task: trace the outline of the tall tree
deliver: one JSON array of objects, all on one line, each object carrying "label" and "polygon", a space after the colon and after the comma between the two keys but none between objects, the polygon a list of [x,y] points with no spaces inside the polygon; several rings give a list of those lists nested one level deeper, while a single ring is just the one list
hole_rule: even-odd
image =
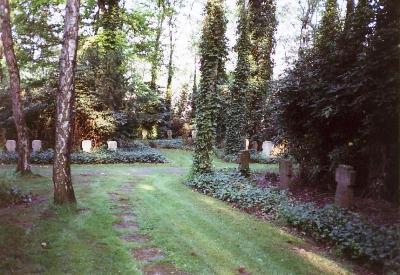
[{"label": "tall tree", "polygon": [[212,169],[211,156],[215,139],[215,116],[217,108],[217,102],[218,96],[217,92],[219,78],[225,73],[225,62],[227,54],[226,37],[225,38],[226,26],[226,21],[223,6],[223,0],[208,0],[206,4],[205,15],[202,31],[202,35],[200,45],[201,64],[200,65],[201,76],[198,93],[195,97],[196,119],[197,136],[195,144],[195,150],[193,166],[193,173],[199,173],[210,172]]},{"label": "tall tree", "polygon": [[64,27],[63,44],[60,59],[60,66],[59,85],[56,98],[56,120],[55,153],[53,169],[54,199],[55,203],[59,204],[72,203],[76,202],[71,176],[70,160],[70,156],[72,137],[71,133],[72,129],[72,118],[74,102],[74,90],[76,59],[78,42],[79,14],[80,0],[67,0]]},{"label": "tall tree", "polygon": [[169,47],[169,53],[167,69],[167,74],[166,97],[166,106],[168,111],[171,111],[172,101],[172,82],[174,74],[174,61],[173,63],[175,48],[175,40],[176,16],[179,0],[167,0],[168,12],[168,25]]},{"label": "tall tree", "polygon": [[0,0],[0,16],[1,34],[3,46],[9,74],[11,95],[12,101],[12,106],[14,121],[17,133],[18,143],[18,153],[19,157],[17,167],[17,171],[23,173],[23,174],[31,172],[29,162],[29,156],[30,152],[28,132],[24,116],[21,85],[19,70],[14,49],[10,19],[10,6],[8,0]]},{"label": "tall tree", "polygon": [[250,57],[250,42],[249,35],[248,12],[245,1],[243,0],[239,0],[238,5],[240,9],[240,14],[238,24],[238,35],[239,35],[236,47],[238,58],[237,65],[234,74],[234,82],[230,94],[226,125],[227,125],[225,148],[225,154],[229,155],[232,154],[236,154],[243,148],[243,144],[245,132],[246,120],[246,96],[249,91],[250,65],[249,59]]},{"label": "tall tree", "polygon": [[273,73],[273,63],[272,56],[275,45],[275,40],[274,36],[277,27],[276,12],[276,5],[275,0],[249,0],[249,29],[251,48],[251,75],[249,91],[246,95],[247,117],[247,134],[253,137],[257,140],[261,140],[258,135],[261,131],[261,126],[264,114],[264,108],[268,91],[268,87]]},{"label": "tall tree", "polygon": [[151,75],[150,88],[154,90],[157,88],[158,71],[160,66],[161,58],[162,60],[161,43],[161,39],[163,28],[164,22],[166,17],[167,11],[165,0],[157,0],[157,10],[158,8],[157,15],[157,20],[156,35],[155,37],[153,51],[151,55]]}]

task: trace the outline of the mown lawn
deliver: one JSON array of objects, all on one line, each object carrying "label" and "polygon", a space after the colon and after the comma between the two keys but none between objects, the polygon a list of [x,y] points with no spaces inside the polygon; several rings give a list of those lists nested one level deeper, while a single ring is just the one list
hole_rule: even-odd
[{"label": "mown lawn", "polygon": [[[166,254],[166,258],[160,261],[174,264],[180,269],[193,274],[238,274],[239,270],[256,274],[347,274],[347,269],[321,255],[310,252],[308,244],[294,236],[288,234],[277,227],[234,209],[224,203],[195,192],[184,186],[182,182],[190,169],[191,161],[191,153],[179,150],[163,150],[170,160],[168,164],[149,165],[90,165],[73,167],[74,181],[78,203],[76,208],[55,207],[51,204],[52,188],[50,166],[35,167],[35,172],[42,176],[25,179],[16,178],[11,172],[12,166],[0,166],[0,177],[40,196],[27,207],[20,206],[10,209],[0,209],[0,274],[14,273],[19,274],[39,273],[50,274],[139,274],[143,264],[134,260],[129,249],[144,246],[156,246],[162,248]],[[120,233],[112,225],[116,222],[114,204],[109,195],[126,184],[133,186],[132,191],[123,195],[137,215],[141,232],[147,235],[152,241],[146,244],[131,244],[121,241],[118,237]],[[253,170],[276,170],[276,166],[252,165]],[[231,167],[237,165],[215,161],[217,167]],[[40,243],[46,243],[44,249]]]}]

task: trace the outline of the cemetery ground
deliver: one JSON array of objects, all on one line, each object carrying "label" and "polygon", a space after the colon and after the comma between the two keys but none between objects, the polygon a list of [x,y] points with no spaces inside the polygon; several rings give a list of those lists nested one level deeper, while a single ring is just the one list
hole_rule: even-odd
[{"label": "cemetery ground", "polygon": [[[58,274],[155,274],[338,274],[365,273],[353,265],[333,258],[304,238],[291,234],[279,227],[238,210],[225,203],[193,191],[182,183],[191,168],[191,152],[179,150],[162,150],[170,162],[162,164],[73,165],[73,177],[78,203],[75,208],[63,208],[52,205],[51,166],[34,166],[35,176],[18,180],[12,173],[14,166],[0,166],[0,177],[12,182],[27,192],[32,192],[32,202],[0,209],[0,274],[28,274],[35,273]],[[277,170],[277,165],[252,164],[251,168],[256,171]],[[238,166],[214,160],[217,168]]]}]

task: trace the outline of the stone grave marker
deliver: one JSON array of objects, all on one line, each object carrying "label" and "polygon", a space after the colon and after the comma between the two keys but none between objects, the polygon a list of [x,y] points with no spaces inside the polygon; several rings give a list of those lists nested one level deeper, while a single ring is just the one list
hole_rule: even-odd
[{"label": "stone grave marker", "polygon": [[249,139],[245,139],[244,143],[245,145],[245,150],[249,150],[249,143],[250,143]]},{"label": "stone grave marker", "polygon": [[266,157],[271,157],[271,153],[274,145],[273,144],[271,141],[264,141],[262,145],[262,149],[264,154],[265,154]]},{"label": "stone grave marker", "polygon": [[196,139],[197,135],[197,130],[192,130],[191,134],[194,141]]},{"label": "stone grave marker", "polygon": [[33,140],[32,143],[32,152],[38,152],[42,150],[42,141],[40,140]]},{"label": "stone grave marker", "polygon": [[291,183],[291,180],[293,176],[293,170],[292,163],[288,160],[281,160],[279,163],[279,173],[280,177],[279,184],[279,188],[284,189],[288,189]]},{"label": "stone grave marker", "polygon": [[108,150],[111,151],[117,151],[118,146],[117,141],[107,141]]},{"label": "stone grave marker", "polygon": [[250,170],[249,166],[250,162],[250,154],[249,150],[241,150],[239,153],[239,169],[243,175],[249,175]]},{"label": "stone grave marker", "polygon": [[145,140],[147,139],[148,135],[148,131],[144,129],[143,129],[141,133],[142,135],[142,139]]},{"label": "stone grave marker", "polygon": [[170,141],[172,138],[172,130],[167,130],[167,136]]},{"label": "stone grave marker", "polygon": [[16,141],[14,140],[7,140],[6,142],[6,146],[5,144],[7,152],[10,152],[11,153],[16,151]]},{"label": "stone grave marker", "polygon": [[91,153],[92,147],[92,141],[90,140],[83,140],[82,143],[82,149],[84,152]]},{"label": "stone grave marker", "polygon": [[344,165],[340,165],[336,170],[335,175],[335,179],[337,183],[336,191],[335,196],[335,205],[342,208],[347,208],[351,206],[353,202],[354,194],[354,190],[353,190],[355,182],[356,173],[352,166]]}]

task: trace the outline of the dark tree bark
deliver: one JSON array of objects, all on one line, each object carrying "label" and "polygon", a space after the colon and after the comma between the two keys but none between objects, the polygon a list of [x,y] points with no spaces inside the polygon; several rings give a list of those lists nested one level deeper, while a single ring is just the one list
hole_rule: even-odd
[{"label": "dark tree bark", "polygon": [[157,24],[157,26],[155,42],[153,54],[151,62],[151,75],[150,88],[154,90],[157,88],[157,81],[161,55],[160,51],[161,45],[161,37],[166,14],[166,11],[165,0],[159,0],[158,2],[159,16]]},{"label": "dark tree bark", "polygon": [[10,8],[8,0],[0,0],[0,22],[2,34],[1,34],[4,51],[4,56],[5,56],[9,74],[10,82],[10,87],[12,103],[12,108],[17,135],[18,143],[18,153],[19,157],[17,167],[17,172],[24,174],[31,173],[29,162],[29,158],[30,150],[28,134],[26,123],[24,117],[21,91],[19,70],[13,46],[13,41],[10,20]]},{"label": "dark tree bark", "polygon": [[63,45],[60,58],[60,68],[59,85],[56,100],[56,122],[55,153],[53,171],[54,195],[54,200],[56,204],[72,203],[76,202],[74,191],[71,178],[70,160],[70,156],[72,136],[72,118],[74,102],[74,84],[76,61],[78,39],[79,19],[79,10],[80,0],[67,0],[63,40]]},{"label": "dark tree bark", "polygon": [[[169,36],[169,46],[170,50],[169,54],[168,69],[167,83],[166,90],[166,104],[168,111],[172,111],[172,81],[174,72],[173,63],[174,52],[175,48],[174,33],[174,14],[171,10],[170,13],[168,20]],[[174,3],[169,3],[169,5],[173,7]]]}]

